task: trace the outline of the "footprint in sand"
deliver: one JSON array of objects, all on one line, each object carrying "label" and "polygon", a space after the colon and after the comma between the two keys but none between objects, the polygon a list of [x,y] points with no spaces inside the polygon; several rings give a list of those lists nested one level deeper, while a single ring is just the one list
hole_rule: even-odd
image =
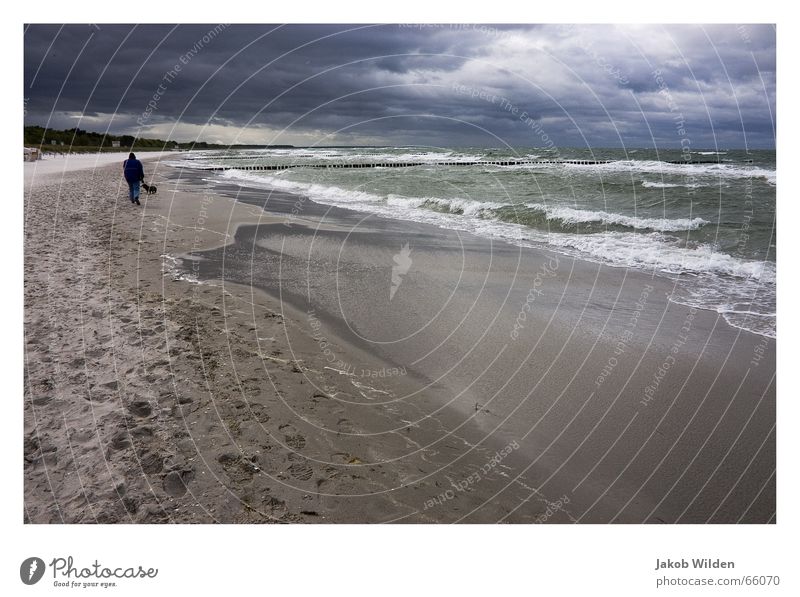
[{"label": "footprint in sand", "polygon": [[286,446],[294,450],[302,450],[306,445],[306,439],[292,424],[279,425],[279,431],[284,434]]},{"label": "footprint in sand", "polygon": [[147,474],[156,474],[161,472],[163,468],[163,457],[159,454],[155,452],[144,452],[141,456],[139,461],[142,471]]},{"label": "footprint in sand", "polygon": [[312,477],[313,473],[313,469],[307,463],[303,462],[296,462],[289,467],[288,472],[296,479],[304,481],[308,480]]},{"label": "footprint in sand", "polygon": [[286,445],[294,450],[300,450],[304,448],[306,444],[306,440],[304,436],[300,434],[293,434],[285,437],[285,441]]},{"label": "footprint in sand", "polygon": [[164,477],[163,484],[164,491],[169,495],[173,497],[179,497],[185,494],[187,490],[182,474],[178,471],[171,471]]},{"label": "footprint in sand", "polygon": [[81,443],[85,443],[92,440],[96,438],[96,431],[91,429],[82,428],[80,429],[70,428],[68,432],[70,442]]},{"label": "footprint in sand", "polygon": [[139,417],[143,417],[144,418],[149,417],[152,413],[152,406],[148,401],[144,400],[136,401],[129,404],[128,409],[131,413]]},{"label": "footprint in sand", "polygon": [[258,423],[265,423],[269,421],[270,417],[265,406],[261,404],[255,403],[250,403],[249,408],[252,415]]},{"label": "footprint in sand", "polygon": [[340,432],[349,433],[353,433],[355,430],[355,426],[351,420],[344,418],[340,418],[337,423],[337,426]]},{"label": "footprint in sand", "polygon": [[127,431],[122,430],[116,432],[112,437],[109,443],[109,448],[112,450],[120,450],[125,449],[131,446],[131,443],[129,435]]}]

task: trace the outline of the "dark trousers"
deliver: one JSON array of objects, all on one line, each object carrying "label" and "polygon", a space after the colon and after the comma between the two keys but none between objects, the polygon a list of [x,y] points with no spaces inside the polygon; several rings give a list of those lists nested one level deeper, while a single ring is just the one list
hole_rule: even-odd
[{"label": "dark trousers", "polygon": [[140,194],[140,181],[135,181],[127,180],[129,187],[129,197],[132,202],[138,199]]}]

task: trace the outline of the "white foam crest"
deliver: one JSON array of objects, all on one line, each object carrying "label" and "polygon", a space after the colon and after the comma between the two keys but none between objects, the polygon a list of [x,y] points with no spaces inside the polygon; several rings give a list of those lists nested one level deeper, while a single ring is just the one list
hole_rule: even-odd
[{"label": "white foam crest", "polygon": [[450,161],[458,162],[469,161],[475,161],[481,159],[481,156],[465,154],[457,154],[449,151],[447,152],[425,152],[417,153],[417,152],[398,154],[374,154],[363,156],[365,159],[392,162],[425,162]]},{"label": "white foam crest", "polygon": [[699,188],[708,185],[704,185],[696,183],[688,183],[684,184],[674,183],[668,183],[653,181],[642,181],[641,186],[645,188],[677,188],[681,187],[688,188]]},{"label": "white foam crest", "polygon": [[[349,151],[317,151],[306,149],[286,150],[260,150],[255,153],[243,153],[237,156],[232,156],[221,154],[190,158],[185,163],[175,165],[196,167],[201,166],[234,166],[238,164],[255,165],[271,158],[278,158],[276,163],[300,166],[307,164],[315,164],[331,162],[344,164],[351,163],[389,164],[409,162],[428,164],[434,164],[438,162],[469,162],[480,161],[484,156],[458,153],[451,151],[440,152],[432,151],[409,151],[401,153],[380,152],[376,153],[368,153]],[[237,158],[241,161],[221,160],[215,159],[220,157]]]},{"label": "white foam crest", "polygon": [[726,178],[762,178],[774,185],[776,181],[776,171],[754,166],[735,166],[727,164],[673,164],[661,161],[643,160],[618,160],[606,164],[584,165],[577,165],[567,164],[563,167],[574,169],[587,170],[592,169],[611,172],[644,172],[675,175]]},{"label": "white foam crest", "polygon": [[344,189],[339,187],[295,181],[283,177],[279,174],[273,175],[259,174],[234,169],[225,171],[221,174],[222,178],[236,182],[243,186],[249,186],[256,185],[262,187],[296,193],[307,194],[313,199],[326,204],[357,204],[382,202],[383,198],[377,195],[361,191]]},{"label": "white foam crest", "polygon": [[753,313],[745,314],[740,314],[722,313],[723,317],[729,325],[742,330],[771,338],[776,338],[776,322],[774,316]]},{"label": "white foam crest", "polygon": [[393,206],[411,208],[424,208],[433,205],[439,210],[448,212],[454,214],[462,214],[465,216],[483,216],[488,210],[495,209],[499,207],[512,205],[494,202],[483,202],[470,199],[458,198],[416,197],[409,197],[391,194],[387,198],[387,204]]},{"label": "white foam crest", "polygon": [[772,338],[776,338],[775,285],[764,284],[757,280],[738,280],[733,278],[723,279],[715,276],[713,279],[704,280],[703,284],[690,286],[668,297],[671,302],[704,309],[711,309],[721,315],[729,325],[753,333]]},{"label": "white foam crest", "polygon": [[700,245],[694,248],[677,246],[658,233],[644,234],[608,232],[589,235],[551,235],[548,242],[552,245],[573,249],[617,266],[643,267],[670,273],[708,273],[721,274],[743,279],[753,279],[768,283],[775,283],[775,268],[773,263],[738,259],[730,255],[716,251],[709,245]]},{"label": "white foam crest", "polygon": [[670,219],[666,218],[653,218],[635,217],[601,211],[596,211],[544,205],[532,203],[525,206],[544,212],[547,220],[559,220],[567,224],[573,224],[599,222],[603,224],[624,226],[636,229],[648,229],[662,232],[694,230],[710,222],[698,217]]}]

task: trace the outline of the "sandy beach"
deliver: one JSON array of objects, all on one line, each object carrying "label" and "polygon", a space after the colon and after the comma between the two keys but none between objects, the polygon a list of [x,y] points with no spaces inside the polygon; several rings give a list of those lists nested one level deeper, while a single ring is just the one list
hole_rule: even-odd
[{"label": "sandy beach", "polygon": [[796,405],[786,391],[792,333],[788,164],[786,58],[791,50],[790,19],[778,5],[696,6],[688,20],[643,3],[529,6],[458,5],[288,4],[263,23],[248,4],[191,8],[159,4],[130,23],[131,7],[31,5],[8,39],[23,91],[9,99],[12,117],[22,114],[22,162],[22,227],[12,211],[7,223],[9,379],[22,369],[21,418],[9,417],[7,459],[20,468],[7,493],[5,594],[110,590],[122,595],[321,593],[324,597],[442,592],[459,597],[528,594],[636,596],[689,593],[792,594],[792,475],[785,465],[798,450],[791,426]]},{"label": "sandy beach", "polygon": [[[638,271],[607,267],[532,248],[522,248],[424,224],[398,221],[319,205],[295,195],[210,182],[143,157],[160,190],[137,207],[130,204],[118,164],[25,178],[25,520],[32,523],[119,522],[624,522],[775,522],[775,340],[730,327],[719,314],[670,302],[670,281]],[[412,263],[393,279],[392,267],[406,242]]]},{"label": "sandy beach", "polygon": [[[38,177],[26,190],[25,313],[26,370],[25,419],[25,520],[32,523],[121,522],[377,522],[415,515],[417,520],[436,520],[415,512],[424,500],[415,497],[409,506],[396,501],[394,490],[408,483],[425,455],[413,456],[417,443],[390,412],[373,417],[375,426],[400,428],[383,433],[380,442],[361,434],[348,417],[360,406],[334,399],[341,376],[329,369],[315,339],[285,330],[296,325],[282,317],[279,303],[243,285],[195,284],[176,272],[170,256],[229,243],[238,224],[272,221],[261,210],[220,196],[182,191],[156,176],[160,192],[138,208],[130,204],[117,165]],[[401,463],[382,464],[382,453],[413,454]],[[155,165],[144,158],[148,174]]]}]

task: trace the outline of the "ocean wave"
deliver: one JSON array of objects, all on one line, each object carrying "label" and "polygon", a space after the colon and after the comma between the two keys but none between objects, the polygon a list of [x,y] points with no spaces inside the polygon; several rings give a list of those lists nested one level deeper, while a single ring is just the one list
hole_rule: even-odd
[{"label": "ocean wave", "polygon": [[[535,163],[510,165],[496,168],[507,169],[541,169],[548,170],[565,168],[579,173],[605,172],[648,173],[706,179],[736,178],[762,178],[770,184],[775,185],[777,175],[775,170],[743,164],[718,163],[700,164],[677,164],[653,160],[617,160],[602,164],[556,164],[536,163],[542,155],[529,153],[522,158],[531,160]],[[362,162],[378,164],[382,163],[413,162],[432,165],[437,162],[478,162],[499,158],[485,154],[447,150],[409,150],[401,152],[382,151],[370,152],[347,150],[314,150],[298,149],[273,149],[257,150],[241,155],[242,163],[252,165],[256,159],[260,161],[272,157],[276,158],[282,163],[322,163],[333,161],[345,163]],[[208,165],[221,165],[215,162],[215,157],[221,157],[226,154],[196,152],[186,165],[198,165],[196,161],[198,157]],[[679,183],[642,182],[644,187],[669,188]],[[690,188],[705,186],[709,183],[693,181],[678,185]],[[516,161],[519,157],[506,157],[502,160]],[[705,155],[711,155],[711,152],[696,152]],[[224,165],[233,165],[229,161]]]},{"label": "ocean wave", "polygon": [[[408,208],[430,209],[443,213],[500,220],[510,222],[531,225],[553,223],[565,228],[573,228],[577,225],[595,223],[641,230],[651,230],[663,232],[695,230],[710,223],[702,218],[679,218],[675,219],[636,217],[602,211],[596,211],[546,205],[536,203],[520,204],[480,201],[462,198],[408,197],[397,195],[388,195],[387,205]],[[529,218],[528,209],[543,214],[543,218]]]},{"label": "ocean wave", "polygon": [[[259,173],[231,170],[209,179],[304,194],[318,203],[338,206],[391,218],[409,220],[505,241],[518,246],[547,248],[580,259],[615,267],[628,267],[653,271],[669,276],[678,276],[682,287],[689,289],[688,301],[697,307],[716,310],[732,325],[755,333],[775,337],[774,300],[776,270],[773,262],[749,260],[721,252],[711,245],[688,246],[669,233],[696,229],[711,223],[699,218],[643,218],[601,211],[552,206],[539,203],[517,204],[477,200],[466,198],[413,197],[391,194],[385,197],[362,191],[291,180],[289,172]],[[587,234],[593,224],[624,228],[614,230],[600,229]],[[745,309],[730,304],[748,304],[752,304]],[[758,296],[760,304],[751,303]]]},{"label": "ocean wave", "polygon": [[341,153],[324,155],[316,153],[307,157],[317,159],[321,161],[334,160],[344,163],[360,162],[377,163],[413,162],[434,163],[441,161],[456,162],[468,162],[480,160],[482,156],[465,154],[456,154],[449,152],[416,152],[394,153]]},{"label": "ocean wave", "polygon": [[661,233],[641,234],[609,232],[590,235],[552,235],[549,241],[551,245],[572,249],[618,266],[642,267],[675,274],[694,273],[714,273],[742,279],[751,279],[770,284],[775,283],[775,265],[769,262],[739,259],[730,255],[716,251],[711,245],[700,245],[693,248],[677,246]]},{"label": "ocean wave", "polygon": [[742,330],[771,338],[776,338],[776,321],[774,317],[755,313],[745,315],[741,314],[722,313],[723,317],[729,325]]},{"label": "ocean wave", "polygon": [[394,216],[409,212],[406,217],[413,219],[410,210],[429,210],[447,214],[486,219],[493,219],[535,227],[554,224],[566,231],[579,225],[596,223],[606,226],[616,226],[638,230],[651,230],[659,232],[677,232],[695,230],[711,222],[700,218],[654,218],[631,216],[599,210],[590,210],[536,203],[518,204],[503,202],[482,201],[466,198],[410,197],[390,193],[386,198],[372,193],[313,183],[293,181],[283,176],[285,171],[269,175],[237,170],[229,170],[222,173],[221,178],[247,184],[253,184],[290,192],[303,193],[322,203],[353,207],[360,205],[371,205],[376,207],[382,203],[391,208]]},{"label": "ocean wave", "polygon": [[383,197],[368,192],[344,189],[339,187],[294,181],[281,176],[288,171],[280,171],[271,175],[253,173],[235,169],[231,169],[221,173],[222,178],[244,185],[307,194],[312,198],[324,203],[345,204],[358,204],[383,202]]},{"label": "ocean wave", "polygon": [[775,286],[767,282],[763,283],[759,280],[742,280],[713,277],[702,281],[703,283],[690,286],[668,296],[671,302],[693,307],[712,310],[721,315],[730,326],[759,335],[776,338],[777,316],[775,309]]},{"label": "ocean wave", "polygon": [[567,224],[574,224],[598,222],[602,224],[622,226],[639,230],[647,229],[662,232],[695,230],[711,222],[698,217],[692,218],[679,218],[675,219],[636,217],[602,211],[595,211],[543,205],[544,204],[526,204],[527,207],[544,212],[548,220],[558,220]]},{"label": "ocean wave", "polygon": [[563,167],[575,169],[607,171],[612,172],[626,172],[647,173],[670,174],[688,176],[724,178],[763,178],[770,184],[776,184],[776,171],[754,166],[737,166],[726,164],[673,164],[661,161],[643,160],[617,160],[605,164],[585,165],[573,165],[567,164]]},{"label": "ocean wave", "polygon": [[708,185],[704,185],[696,183],[688,183],[684,184],[674,183],[670,183],[647,181],[642,181],[641,186],[645,188],[659,188],[663,189],[670,188],[700,188]]},{"label": "ocean wave", "polygon": [[[431,163],[442,161],[456,162],[475,161],[482,159],[484,155],[469,154],[447,150],[443,151],[427,150],[408,150],[400,152],[362,152],[350,150],[316,150],[305,148],[275,149],[253,150],[240,154],[241,161],[251,163],[255,160],[264,160],[271,157],[280,158],[281,163],[291,162],[292,158],[296,159],[298,164],[307,163],[335,161],[343,163],[363,162],[374,163],[414,162]],[[215,155],[209,155],[207,159],[213,159]]]},{"label": "ocean wave", "polygon": [[462,198],[408,197],[393,194],[389,194],[386,201],[387,205],[408,208],[425,208],[444,213],[476,217],[490,217],[493,210],[503,207],[512,207],[511,203],[484,202]]},{"label": "ocean wave", "polygon": [[[687,219],[639,218],[601,211],[583,210],[539,204],[514,205],[509,203],[485,202],[464,198],[409,197],[391,194],[386,198],[371,193],[318,184],[292,181],[277,174],[269,175],[230,170],[220,174],[221,178],[286,191],[304,193],[320,203],[337,205],[397,218],[434,223],[443,227],[471,231],[512,240],[541,242],[567,250],[573,250],[614,265],[642,267],[671,273],[712,272],[740,278],[757,279],[773,284],[775,277],[774,263],[741,259],[718,251],[710,245],[699,245],[693,248],[680,245],[678,239],[662,233],[691,230],[710,223],[700,218]],[[566,223],[600,223],[654,231],[649,233],[633,232],[603,231],[590,234],[574,234],[562,231],[542,230],[516,224],[516,220],[497,217],[504,209],[512,213],[523,212],[522,207],[537,212],[550,219]],[[453,219],[452,215],[470,216]]]}]

